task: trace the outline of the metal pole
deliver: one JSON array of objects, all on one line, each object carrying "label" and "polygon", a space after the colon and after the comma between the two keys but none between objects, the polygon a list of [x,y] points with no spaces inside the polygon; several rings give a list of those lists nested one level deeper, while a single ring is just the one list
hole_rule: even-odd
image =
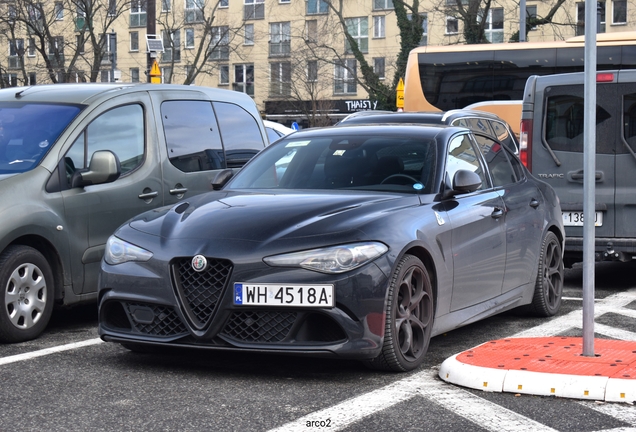
[{"label": "metal pole", "polygon": [[597,1],[585,1],[585,10],[584,99],[584,185],[583,204],[584,216],[583,247],[583,356],[594,356],[594,304],[595,290],[594,283],[595,271],[595,173],[596,143],[596,75],[597,56],[596,47]]},{"label": "metal pole", "polygon": [[117,56],[117,39],[115,31],[111,29],[111,33],[109,35],[110,59],[111,61],[111,82],[116,82],[115,76]]},{"label": "metal pole", "polygon": [[[146,3],[147,23],[146,32],[149,35],[156,35],[156,4],[155,0],[147,0]],[[149,52],[147,56],[147,82],[151,82],[150,70],[151,70],[154,60],[151,52]]]},{"label": "metal pole", "polygon": [[520,0],[520,13],[519,36],[519,42],[525,42],[526,40],[526,0]]}]

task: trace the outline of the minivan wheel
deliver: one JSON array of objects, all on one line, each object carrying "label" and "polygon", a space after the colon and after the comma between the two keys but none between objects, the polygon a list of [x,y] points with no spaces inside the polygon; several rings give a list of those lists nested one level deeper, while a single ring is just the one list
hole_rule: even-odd
[{"label": "minivan wheel", "polygon": [[530,310],[535,316],[546,317],[554,316],[559,310],[561,306],[564,274],[564,265],[562,257],[562,253],[561,244],[554,233],[548,232],[543,241],[538,267],[538,272],[535,287],[534,296],[530,306]]},{"label": "minivan wheel", "polygon": [[429,345],[433,323],[434,305],[432,287],[428,273],[424,265],[417,257],[410,255],[405,255],[399,263],[393,275],[389,288],[386,316],[385,332],[383,348],[379,356],[366,362],[367,366],[375,369],[399,372],[413,370],[422,364]]},{"label": "minivan wheel", "polygon": [[47,261],[41,253],[29,246],[9,246],[0,256],[0,286],[2,290],[2,309],[0,313],[0,342],[11,343],[26,341],[38,337],[46,327],[49,321],[53,310],[54,284],[52,271]]}]

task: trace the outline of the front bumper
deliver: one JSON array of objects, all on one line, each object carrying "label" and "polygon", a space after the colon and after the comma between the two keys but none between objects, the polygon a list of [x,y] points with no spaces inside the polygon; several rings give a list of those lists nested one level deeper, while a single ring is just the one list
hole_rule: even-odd
[{"label": "front bumper", "polygon": [[[151,261],[144,263],[127,263],[114,266],[103,263],[100,275],[99,310],[99,334],[105,341],[137,343],[167,346],[226,350],[272,352],[357,359],[369,359],[377,356],[382,348],[385,320],[385,305],[388,280],[388,264],[384,258],[342,275],[327,275],[300,269],[271,268],[262,263],[233,264],[227,276],[214,291],[201,286],[194,296],[184,296],[184,291],[179,288],[179,271],[173,260],[170,264]],[[233,285],[238,282],[297,284],[317,283],[334,283],[336,304],[333,308],[238,306],[233,304]]]}]

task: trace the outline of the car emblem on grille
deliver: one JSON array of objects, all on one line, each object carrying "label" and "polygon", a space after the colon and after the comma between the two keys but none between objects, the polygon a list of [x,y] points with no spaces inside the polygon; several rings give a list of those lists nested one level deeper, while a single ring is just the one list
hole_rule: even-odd
[{"label": "car emblem on grille", "polygon": [[204,271],[207,267],[207,261],[205,257],[201,255],[197,255],[195,256],[194,256],[191,263],[192,267],[195,271],[200,272]]}]

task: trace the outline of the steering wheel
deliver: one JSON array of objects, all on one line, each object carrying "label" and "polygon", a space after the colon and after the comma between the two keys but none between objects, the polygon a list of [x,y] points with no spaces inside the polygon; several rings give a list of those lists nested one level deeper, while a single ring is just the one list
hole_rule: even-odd
[{"label": "steering wheel", "polygon": [[390,183],[389,182],[390,180],[395,179],[401,179],[404,181],[398,182],[393,182],[393,184],[408,184],[403,180],[407,180],[414,184],[421,182],[415,178],[405,174],[394,174],[389,176],[382,180],[380,184]]}]

